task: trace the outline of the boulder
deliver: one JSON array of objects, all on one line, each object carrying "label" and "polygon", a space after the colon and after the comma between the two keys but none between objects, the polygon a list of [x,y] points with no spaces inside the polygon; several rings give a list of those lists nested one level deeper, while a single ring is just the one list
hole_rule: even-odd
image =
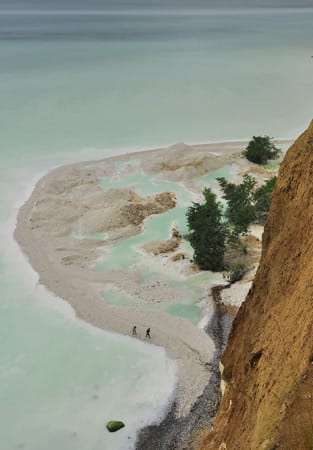
[{"label": "boulder", "polygon": [[115,432],[124,427],[125,425],[122,421],[112,420],[107,423],[106,428],[111,432]]}]

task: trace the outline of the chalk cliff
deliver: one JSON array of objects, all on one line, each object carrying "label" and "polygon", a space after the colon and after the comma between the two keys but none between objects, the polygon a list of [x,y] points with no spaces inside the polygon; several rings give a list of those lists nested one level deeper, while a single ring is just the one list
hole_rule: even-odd
[{"label": "chalk cliff", "polygon": [[224,368],[222,376],[226,386],[213,429],[203,440],[200,450],[272,450],[276,449],[293,450],[313,449],[313,121],[308,129],[298,138],[288,151],[280,170],[263,236],[262,257],[254,282],[245,302],[240,309],[234,321],[227,347],[222,358]]}]

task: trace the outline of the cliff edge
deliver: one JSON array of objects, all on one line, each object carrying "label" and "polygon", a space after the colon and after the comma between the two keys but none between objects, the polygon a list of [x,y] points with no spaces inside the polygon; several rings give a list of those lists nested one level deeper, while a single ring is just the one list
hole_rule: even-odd
[{"label": "cliff edge", "polygon": [[298,138],[288,151],[280,169],[279,174],[263,236],[261,263],[246,300],[235,318],[226,349],[222,357],[224,392],[213,429],[203,440],[200,450],[304,450],[313,448],[313,121],[308,129]]}]

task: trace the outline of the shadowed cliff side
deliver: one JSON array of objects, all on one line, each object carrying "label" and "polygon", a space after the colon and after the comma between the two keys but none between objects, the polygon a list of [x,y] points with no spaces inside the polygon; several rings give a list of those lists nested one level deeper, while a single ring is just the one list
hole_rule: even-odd
[{"label": "shadowed cliff side", "polygon": [[313,449],[313,121],[308,129],[301,135],[288,151],[280,170],[263,236],[262,257],[252,288],[234,320],[227,347],[221,360],[224,366],[223,379],[228,383],[218,411],[213,430],[204,439],[200,450],[272,450],[276,449],[293,450]]}]

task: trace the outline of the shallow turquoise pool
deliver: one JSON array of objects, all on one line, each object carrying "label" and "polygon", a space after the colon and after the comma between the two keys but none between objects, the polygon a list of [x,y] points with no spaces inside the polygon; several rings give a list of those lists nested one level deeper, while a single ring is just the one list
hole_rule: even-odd
[{"label": "shallow turquoise pool", "polygon": [[[160,264],[159,259],[151,260],[147,266],[147,258],[141,249],[144,245],[152,241],[160,241],[168,239],[173,225],[177,226],[182,236],[187,232],[186,213],[194,198],[194,194],[181,184],[162,180],[155,176],[151,181],[151,176],[146,175],[140,170],[140,166],[136,163],[131,166],[135,173],[129,174],[119,173],[111,177],[103,177],[99,180],[103,188],[124,187],[131,188],[140,195],[151,195],[156,193],[169,191],[175,193],[177,200],[176,207],[162,214],[151,216],[146,219],[141,233],[137,235],[120,241],[110,247],[100,262],[96,265],[95,270],[100,271],[108,269],[132,269],[136,270],[138,281],[143,284],[159,279],[164,280],[179,293],[180,302],[165,298],[160,303],[151,305],[140,305],[144,308],[158,309],[173,315],[187,319],[196,325],[201,320],[201,310],[199,302],[205,285],[219,278],[219,275],[215,275],[209,272],[199,273],[186,277],[181,275],[175,264]],[[102,296],[108,303],[119,306],[128,305],[139,305],[136,299],[113,289],[103,291]],[[215,186],[215,178],[219,176],[231,177],[233,172],[233,166],[227,166],[198,178],[196,182],[202,183],[206,186],[211,187]],[[183,241],[181,250],[192,254],[191,246],[187,241]],[[115,166],[119,169],[124,168],[126,163],[120,162]],[[162,256],[159,258],[170,258],[172,254]]]}]

